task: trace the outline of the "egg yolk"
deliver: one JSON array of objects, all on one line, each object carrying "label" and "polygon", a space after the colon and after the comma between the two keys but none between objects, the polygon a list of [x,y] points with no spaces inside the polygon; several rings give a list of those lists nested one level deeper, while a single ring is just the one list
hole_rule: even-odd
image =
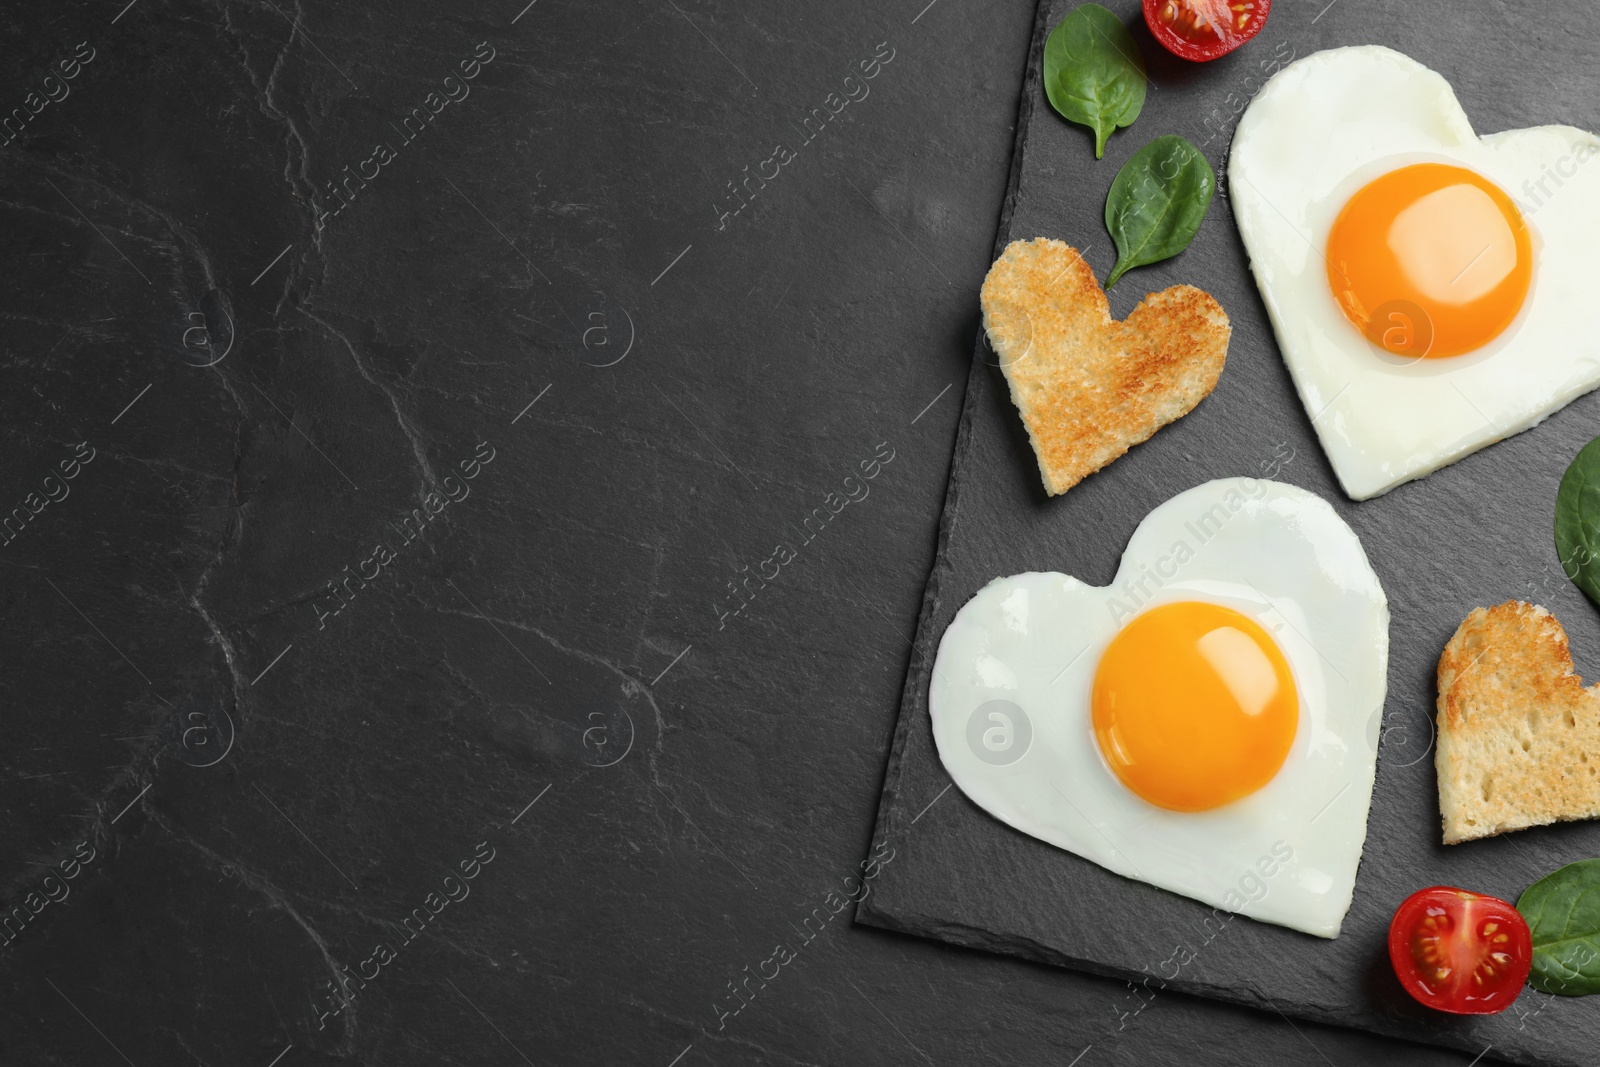
[{"label": "egg yolk", "polygon": [[1333,224],[1327,244],[1328,279],[1337,303],[1347,318],[1378,346],[1398,356],[1450,357],[1473,351],[1494,339],[1515,319],[1529,291],[1532,271],[1531,238],[1518,207],[1500,187],[1467,168],[1425,162],[1400,168],[1373,180],[1351,196]]},{"label": "egg yolk", "polygon": [[1157,607],[1134,618],[1113,638],[1098,664],[1092,687],[1092,721],[1099,748],[1119,780],[1136,795],[1161,808],[1187,812],[1208,810],[1244,797],[1269,782],[1285,761],[1297,731],[1299,702],[1289,665],[1275,641],[1261,626],[1236,610],[1205,602],[1178,602]]}]

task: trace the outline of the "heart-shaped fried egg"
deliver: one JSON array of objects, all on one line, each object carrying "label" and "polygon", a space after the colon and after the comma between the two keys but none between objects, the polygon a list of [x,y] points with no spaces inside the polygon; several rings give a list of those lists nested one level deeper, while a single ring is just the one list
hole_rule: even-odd
[{"label": "heart-shaped fried egg", "polygon": [[1387,672],[1388,614],[1385,596],[1355,534],[1321,497],[1270,480],[1230,479],[1201,484],[1154,509],[1134,533],[1112,585],[1097,588],[1060,573],[1029,573],[994,580],[960,609],[941,640],[929,692],[933,732],[943,763],[966,795],[1007,824],[1114,871],[1231,911],[1329,938],[1336,936],[1351,899],[1365,834]]},{"label": "heart-shaped fried egg", "polygon": [[1368,46],[1321,51],[1287,67],[1268,82],[1240,119],[1228,168],[1234,213],[1283,354],[1309,417],[1344,489],[1355,500],[1372,497],[1527,428],[1600,384],[1600,334],[1591,327],[1596,293],[1595,253],[1600,236],[1600,137],[1568,126],[1543,126],[1478,137],[1444,77],[1392,49]]}]

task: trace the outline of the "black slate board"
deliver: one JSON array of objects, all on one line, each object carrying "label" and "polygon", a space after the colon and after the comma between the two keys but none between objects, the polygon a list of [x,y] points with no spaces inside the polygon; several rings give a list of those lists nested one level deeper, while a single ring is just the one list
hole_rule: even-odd
[{"label": "black slate board", "polygon": [[[1454,884],[1509,898],[1562,863],[1600,854],[1600,823],[1543,828],[1447,849],[1441,845],[1432,753],[1435,664],[1445,642],[1470,609],[1516,597],[1545,604],[1566,624],[1582,672],[1600,669],[1600,616],[1560,572],[1552,542],[1552,514],[1559,476],[1578,449],[1600,431],[1600,394],[1584,397],[1536,428],[1372,501],[1354,504],[1340,492],[1294,391],[1251,277],[1223,187],[1191,249],[1177,259],[1132,273],[1111,295],[1113,314],[1124,317],[1145,293],[1184,281],[1210,290],[1231,314],[1234,332],[1227,367],[1214,394],[1188,416],[1056,501],[1045,498],[1024,433],[991,352],[980,338],[970,377],[941,528],[887,772],[875,841],[892,843],[917,823],[917,844],[884,870],[856,916],[863,923],[1137,981],[1105,1026],[1107,1044],[1166,988],[1527,1063],[1592,1064],[1600,1044],[1600,1001],[1548,997],[1530,989],[1502,1016],[1455,1019],[1423,1011],[1401,992],[1384,953],[1386,922],[1401,899],[1422,885]],[[1212,935],[1205,905],[1118,876],[1002,825],[954,790],[933,746],[927,707],[928,676],[940,637],[959,606],[996,575],[1055,569],[1103,585],[1140,519],[1164,499],[1211,478],[1272,473],[1329,499],[1359,534],[1387,592],[1392,615],[1389,690],[1365,853],[1343,935],[1331,942],[1241,918]],[[1273,60],[1351,44],[1385,43],[1427,64],[1450,80],[1479,133],[1555,122],[1600,129],[1600,97],[1591,57],[1600,36],[1582,2],[1461,5],[1442,0],[1394,5],[1368,0],[1279,4],[1258,40],[1225,60],[1194,68],[1166,57],[1145,29],[1132,0],[1107,4],[1131,26],[1150,67],[1152,87],[1138,123],[1112,136],[1104,161],[1094,161],[1090,135],[1050,111],[1039,83],[1044,34],[1077,3],[1043,0],[1035,30],[1000,241],[1049,235],[1081,247],[1102,277],[1114,258],[1101,218],[1105,190],[1127,156],[1159,134],[1180,133],[1201,147],[1222,179],[1233,125]]]}]

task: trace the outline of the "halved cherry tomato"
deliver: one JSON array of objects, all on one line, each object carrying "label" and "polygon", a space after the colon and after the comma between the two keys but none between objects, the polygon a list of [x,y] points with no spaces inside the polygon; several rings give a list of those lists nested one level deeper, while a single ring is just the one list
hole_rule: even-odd
[{"label": "halved cherry tomato", "polygon": [[1167,50],[1183,59],[1200,62],[1215,59],[1238,48],[1258,33],[1268,18],[1272,0],[1143,0],[1143,11],[1147,24],[1155,37]]},{"label": "halved cherry tomato", "polygon": [[1406,991],[1425,1006],[1453,1014],[1490,1014],[1502,1011],[1516,999],[1528,977],[1533,956],[1529,927],[1513,905],[1503,900],[1452,887],[1436,886],[1415,892],[1398,907],[1389,927],[1389,952],[1394,969]]}]

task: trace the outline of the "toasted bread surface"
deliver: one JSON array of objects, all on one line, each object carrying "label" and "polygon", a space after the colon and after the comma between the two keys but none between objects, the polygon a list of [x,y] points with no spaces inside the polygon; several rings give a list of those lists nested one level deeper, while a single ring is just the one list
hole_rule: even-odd
[{"label": "toasted bread surface", "polygon": [[1438,664],[1437,740],[1436,765],[1445,844],[1452,844],[1536,825],[1600,816],[1600,687],[1585,688],[1573,668],[1567,637],[1559,621],[1542,607],[1514,601],[1469,613],[1447,645]]},{"label": "toasted bread surface", "polygon": [[1122,322],[1112,320],[1106,296],[1082,255],[1059,240],[1041,239],[1011,242],[989,271],[980,293],[984,325],[1034,449],[1047,493],[1060,494],[1194,408],[1215,386],[1223,367],[1231,329],[1226,313],[1208,293],[1184,284],[1151,294]]}]

